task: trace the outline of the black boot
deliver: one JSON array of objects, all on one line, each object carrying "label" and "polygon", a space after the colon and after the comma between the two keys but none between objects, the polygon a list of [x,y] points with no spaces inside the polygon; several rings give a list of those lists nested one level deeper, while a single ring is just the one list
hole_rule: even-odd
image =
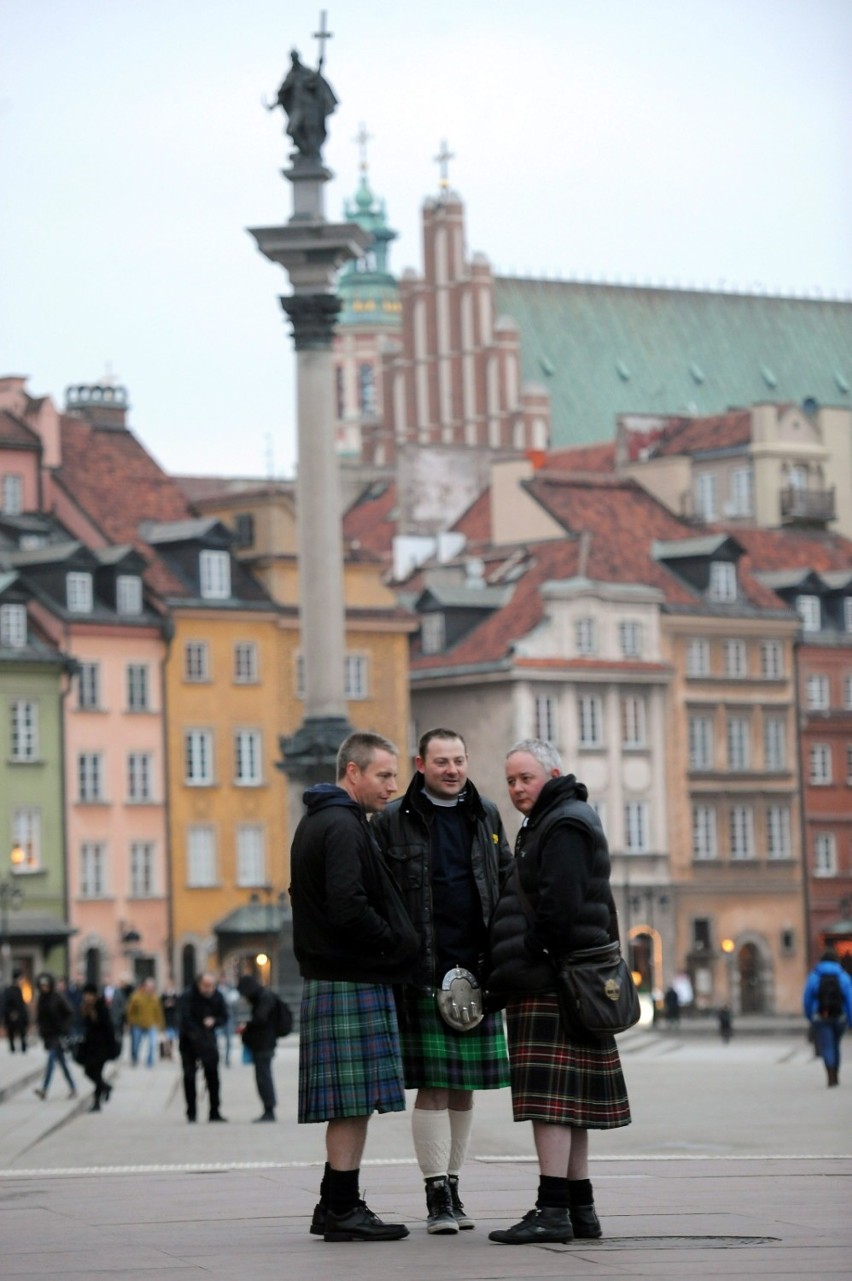
[{"label": "black boot", "polygon": [[475,1223],[466,1212],[459,1194],[459,1175],[449,1175],[448,1179],[450,1190],[453,1213],[460,1230],[467,1230],[475,1228]]},{"label": "black boot", "polygon": [[427,1207],[427,1233],[432,1234],[457,1234],[460,1226],[455,1216],[448,1176],[437,1176],[425,1179]]},{"label": "black boot", "polygon": [[573,1232],[568,1210],[562,1207],[535,1206],[520,1222],[505,1230],[492,1231],[489,1235],[490,1240],[505,1244],[553,1243],[567,1243],[573,1239]]}]

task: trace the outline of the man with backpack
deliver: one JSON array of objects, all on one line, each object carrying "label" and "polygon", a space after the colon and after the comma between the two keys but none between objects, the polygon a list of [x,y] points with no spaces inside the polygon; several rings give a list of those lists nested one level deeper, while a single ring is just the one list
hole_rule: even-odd
[{"label": "man with backpack", "polygon": [[272,1064],[277,1038],[288,1034],[292,1027],[292,1015],[287,1004],[270,989],[262,986],[254,977],[246,975],[238,979],[238,991],[251,1007],[251,1016],[242,1031],[243,1044],[250,1053],[254,1062],[256,1086],[265,1111],[256,1120],[260,1122],[275,1122],[276,1095],[272,1071]]},{"label": "man with backpack", "polygon": [[852,979],[839,962],[838,955],[834,948],[828,947],[806,981],[803,997],[804,1012],[813,1027],[815,1043],[826,1068],[828,1087],[839,1085],[840,1042],[847,1025],[852,1021]]}]

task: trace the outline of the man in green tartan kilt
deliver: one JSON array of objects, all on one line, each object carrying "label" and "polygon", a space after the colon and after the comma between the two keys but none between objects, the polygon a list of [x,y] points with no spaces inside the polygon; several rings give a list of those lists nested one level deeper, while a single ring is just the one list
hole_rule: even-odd
[{"label": "man in green tartan kilt", "polygon": [[468,778],[468,758],[463,737],[452,729],[430,729],[420,740],[415,774],[404,796],[376,815],[370,824],[419,934],[420,945],[415,974],[398,998],[405,1087],[418,1090],[412,1117],[413,1147],[425,1181],[428,1233],[450,1235],[475,1226],[459,1196],[459,1175],[470,1140],[475,1090],[505,1087],[510,1083],[502,1014],[491,1014],[460,1029],[447,1024],[439,1012],[437,995],[456,969],[478,982],[482,973],[488,924],[499,894],[501,880],[512,857],[497,807],[479,794]]}]

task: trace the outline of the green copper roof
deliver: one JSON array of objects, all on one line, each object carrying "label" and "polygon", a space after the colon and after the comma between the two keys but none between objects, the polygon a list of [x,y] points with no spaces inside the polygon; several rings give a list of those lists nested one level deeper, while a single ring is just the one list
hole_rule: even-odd
[{"label": "green copper roof", "polygon": [[710,414],[767,401],[800,403],[810,398],[823,405],[852,406],[852,303],[658,288],[498,277],[495,281],[495,313],[511,315],[521,331],[523,381],[540,384],[550,391],[552,411],[552,443],[558,447],[613,438],[616,416],[623,413]]},{"label": "green copper roof", "polygon": [[388,268],[389,244],[398,234],[388,226],[384,201],[376,198],[363,171],[354,201],[346,203],[344,213],[345,219],[356,223],[371,235],[373,239],[363,258],[348,264],[341,273],[338,284],[338,293],[343,303],[337,325],[385,325],[391,328],[398,328],[401,322],[401,308],[396,280]]}]

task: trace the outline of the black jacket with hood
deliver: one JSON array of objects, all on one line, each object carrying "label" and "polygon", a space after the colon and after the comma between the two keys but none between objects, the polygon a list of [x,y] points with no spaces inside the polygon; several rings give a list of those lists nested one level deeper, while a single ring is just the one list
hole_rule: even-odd
[{"label": "black jacket with hood", "polygon": [[293,917],[293,945],[302,976],[307,979],[394,984],[408,979],[417,950],[417,936],[394,882],[386,870],[364,811],[342,787],[321,783],[306,790],[303,798],[307,811],[297,827],[291,850],[291,901]]}]

